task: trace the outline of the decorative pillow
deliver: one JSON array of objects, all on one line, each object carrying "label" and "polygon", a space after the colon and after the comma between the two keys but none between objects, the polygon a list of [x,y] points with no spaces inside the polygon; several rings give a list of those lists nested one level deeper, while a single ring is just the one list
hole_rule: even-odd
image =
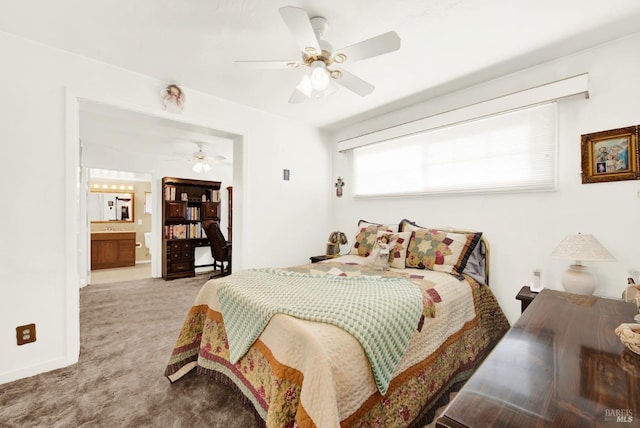
[{"label": "decorative pillow", "polygon": [[480,240],[482,233],[455,233],[432,229],[419,229],[414,231],[409,246],[407,259],[406,263],[407,267],[424,268],[436,271],[440,271],[459,275],[462,274],[470,256]]},{"label": "decorative pillow", "polygon": [[363,256],[365,257],[369,255],[375,245],[378,231],[395,232],[397,231],[397,227],[395,226],[372,223],[360,220],[358,224],[358,230],[353,241],[353,245],[349,253],[355,255]]},{"label": "decorative pillow", "polygon": [[408,231],[415,231],[421,229],[429,229],[426,227],[420,226],[418,225],[414,222],[407,219],[402,219],[399,224],[397,229],[401,232]]},{"label": "decorative pillow", "polygon": [[[404,269],[405,267],[408,248],[412,233],[411,231],[403,232],[396,232],[378,231],[377,236],[378,238],[385,234],[388,235],[390,239],[389,244],[390,251],[389,258],[389,266],[400,269]],[[376,246],[378,240],[376,238]]]},{"label": "decorative pillow", "polygon": [[[484,285],[486,281],[485,274],[485,247],[483,242],[480,239],[478,245],[475,246],[470,254],[467,262],[462,273],[469,275],[479,283],[479,284]],[[412,221],[407,219],[402,219],[398,227],[400,231],[415,231],[428,228],[419,225]],[[477,232],[456,232],[466,235],[475,236]],[[448,232],[445,227],[445,232]]]},{"label": "decorative pillow", "polygon": [[486,282],[486,253],[485,244],[481,239],[479,243],[475,248],[471,254],[467,263],[464,269],[463,273],[468,275],[475,279],[479,284],[484,285]]}]

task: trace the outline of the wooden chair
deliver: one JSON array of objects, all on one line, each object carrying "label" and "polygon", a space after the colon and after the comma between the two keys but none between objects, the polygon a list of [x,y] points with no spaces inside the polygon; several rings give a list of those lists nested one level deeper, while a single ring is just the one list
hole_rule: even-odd
[{"label": "wooden chair", "polygon": [[202,222],[202,226],[208,239],[209,239],[212,256],[214,260],[214,271],[218,271],[218,263],[220,272],[219,274],[214,274],[211,278],[230,275],[232,271],[232,243],[226,240],[223,235],[218,223],[212,220],[206,220]]}]

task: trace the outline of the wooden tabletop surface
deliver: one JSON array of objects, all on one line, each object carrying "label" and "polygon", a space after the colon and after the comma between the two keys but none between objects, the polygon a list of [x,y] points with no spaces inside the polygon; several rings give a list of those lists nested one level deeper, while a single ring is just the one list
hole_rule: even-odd
[{"label": "wooden tabletop surface", "polygon": [[545,427],[549,426],[568,427],[640,427],[640,357],[624,347],[613,331],[619,324],[632,321],[637,310],[635,305],[617,300],[571,294],[546,289],[541,292],[454,399],[437,422],[437,426],[448,427]]}]

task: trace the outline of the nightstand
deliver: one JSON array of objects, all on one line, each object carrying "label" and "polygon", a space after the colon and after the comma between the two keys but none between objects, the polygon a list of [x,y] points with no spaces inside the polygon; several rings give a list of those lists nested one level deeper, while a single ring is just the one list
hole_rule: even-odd
[{"label": "nightstand", "polygon": [[322,261],[323,261],[329,258],[325,255],[319,255],[317,256],[311,256],[310,259],[312,263],[316,263]]},{"label": "nightstand", "polygon": [[523,286],[520,290],[516,297],[516,299],[521,301],[521,312],[522,314],[525,310],[538,294],[537,292],[533,292],[530,290],[530,286]]}]

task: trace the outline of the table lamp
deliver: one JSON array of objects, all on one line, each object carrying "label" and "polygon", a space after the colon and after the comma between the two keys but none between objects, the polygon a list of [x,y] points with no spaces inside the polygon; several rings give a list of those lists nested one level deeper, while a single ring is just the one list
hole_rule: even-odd
[{"label": "table lamp", "polygon": [[347,244],[347,239],[345,233],[338,231],[336,231],[331,233],[328,239],[326,250],[326,257],[331,258],[336,257],[340,255],[340,245]]},{"label": "table lamp", "polygon": [[551,254],[554,259],[574,260],[575,264],[570,265],[569,269],[565,271],[562,277],[562,285],[567,292],[577,294],[590,295],[594,292],[597,282],[596,277],[586,269],[588,268],[580,263],[583,261],[614,261],[615,259],[603,245],[591,234],[579,234],[569,235],[564,238]]}]

